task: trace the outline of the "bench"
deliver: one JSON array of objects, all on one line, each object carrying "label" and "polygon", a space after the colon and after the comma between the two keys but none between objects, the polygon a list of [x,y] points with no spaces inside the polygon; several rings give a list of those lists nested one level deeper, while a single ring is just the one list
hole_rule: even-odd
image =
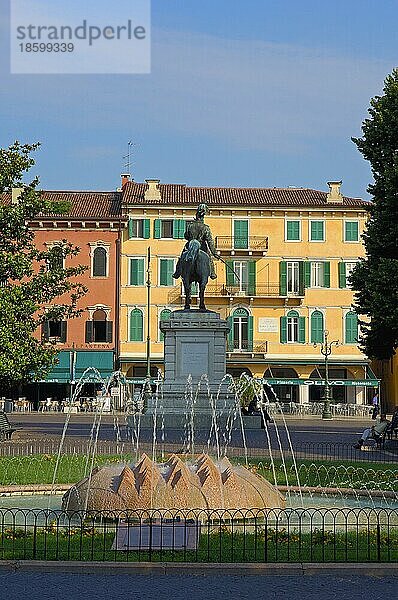
[{"label": "bench", "polygon": [[9,421],[6,413],[2,411],[0,411],[0,438],[9,440],[14,432],[16,431],[16,429],[12,427]]}]

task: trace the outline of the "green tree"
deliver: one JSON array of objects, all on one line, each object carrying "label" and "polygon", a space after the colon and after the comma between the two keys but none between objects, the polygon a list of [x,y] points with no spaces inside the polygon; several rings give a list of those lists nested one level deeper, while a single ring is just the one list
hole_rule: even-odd
[{"label": "green tree", "polygon": [[365,315],[372,320],[368,323],[360,319],[360,345],[369,358],[388,359],[394,354],[398,344],[398,160],[398,68],[394,70],[385,80],[383,94],[370,100],[369,116],[362,124],[362,138],[352,138],[359,150],[370,163],[374,182],[367,188],[372,197],[372,203],[369,207],[369,219],[363,236],[366,252],[366,258],[359,261],[350,278],[350,282],[355,291],[355,310],[360,315]]},{"label": "green tree", "polygon": [[[78,315],[77,302],[87,289],[75,279],[86,269],[82,266],[64,268],[62,258],[78,255],[79,249],[65,240],[54,246],[43,250],[36,247],[34,233],[29,226],[30,221],[43,214],[65,214],[69,208],[68,204],[51,202],[37,189],[39,182],[37,178],[26,185],[24,178],[35,162],[31,155],[40,144],[27,145],[16,142],[8,148],[0,150],[0,389],[5,390],[26,382],[43,379],[57,360],[57,351],[53,344],[37,337],[38,328],[47,320],[62,321]],[[12,189],[20,191],[20,195],[12,195]]]}]

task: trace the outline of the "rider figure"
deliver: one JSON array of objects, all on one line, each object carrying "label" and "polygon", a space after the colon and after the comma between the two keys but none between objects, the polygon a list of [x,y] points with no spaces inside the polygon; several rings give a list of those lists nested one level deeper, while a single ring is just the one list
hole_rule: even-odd
[{"label": "rider figure", "polygon": [[[187,250],[189,241],[195,239],[200,242],[200,249],[208,254],[210,265],[210,279],[216,279],[213,256],[217,258],[216,251],[210,228],[204,222],[204,218],[206,214],[207,210],[206,204],[202,203],[197,208],[195,220],[188,222],[186,228],[184,236],[187,241],[186,245],[184,247],[182,254]],[[181,256],[178,260],[173,278],[178,279],[181,275]]]}]

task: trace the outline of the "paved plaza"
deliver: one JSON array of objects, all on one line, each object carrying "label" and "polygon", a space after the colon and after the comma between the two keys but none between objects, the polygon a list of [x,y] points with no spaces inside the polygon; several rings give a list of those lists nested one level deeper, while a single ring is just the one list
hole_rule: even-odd
[{"label": "paved plaza", "polygon": [[38,600],[69,600],[75,597],[95,598],[99,600],[111,598],[115,600],[124,599],[151,600],[155,598],[159,600],[184,600],[189,597],[193,600],[218,600],[222,597],[233,599],[279,600],[286,598],[296,599],[299,594],[307,600],[361,600],[365,596],[374,600],[396,599],[398,586],[398,579],[392,576],[378,577],[359,576],[354,574],[347,575],[271,576],[203,575],[131,575],[118,573],[117,577],[112,575],[100,574],[0,572],[0,586],[2,598]]}]

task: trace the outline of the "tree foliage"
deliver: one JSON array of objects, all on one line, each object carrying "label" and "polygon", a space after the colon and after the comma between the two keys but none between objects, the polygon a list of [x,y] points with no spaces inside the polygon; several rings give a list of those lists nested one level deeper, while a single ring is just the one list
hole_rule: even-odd
[{"label": "tree foliage", "polygon": [[372,320],[368,323],[361,322],[361,345],[366,354],[373,358],[384,359],[392,357],[398,345],[398,153],[398,69],[395,69],[385,80],[383,95],[374,97],[370,103],[369,113],[370,117],[364,120],[362,127],[363,138],[352,138],[359,150],[370,163],[374,181],[367,189],[372,196],[372,203],[369,208],[369,218],[366,230],[363,235],[367,257],[360,261],[351,276],[350,282],[356,291],[355,300],[355,309],[358,314],[366,315]]},{"label": "tree foliage", "polygon": [[[35,246],[35,236],[29,225],[30,221],[43,214],[63,214],[69,209],[65,203],[50,202],[37,188],[39,182],[37,178],[28,183],[24,183],[24,178],[35,162],[31,155],[40,145],[15,143],[8,148],[0,150],[0,389],[4,390],[22,383],[43,379],[56,362],[57,351],[53,343],[40,339],[38,329],[45,320],[61,321],[77,316],[80,312],[77,308],[78,299],[87,291],[75,278],[85,270],[84,266],[64,267],[62,259],[77,255],[80,250],[65,240],[43,250]],[[12,190],[19,188],[21,192],[18,198],[12,201]]]}]

